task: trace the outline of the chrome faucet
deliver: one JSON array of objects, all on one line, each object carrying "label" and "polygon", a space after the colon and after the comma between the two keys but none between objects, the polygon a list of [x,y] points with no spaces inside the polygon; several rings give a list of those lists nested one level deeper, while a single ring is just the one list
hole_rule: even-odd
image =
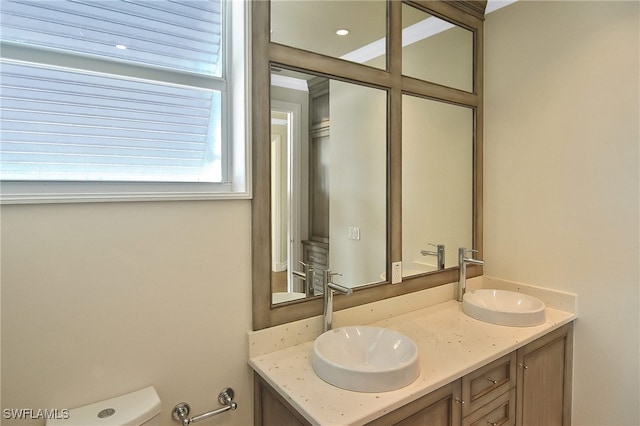
[{"label": "chrome faucet", "polygon": [[437,270],[439,271],[445,269],[445,245],[441,244],[436,245],[431,243],[427,243],[430,245],[436,247],[436,251],[421,250],[421,255],[425,256],[429,255],[437,257]]},{"label": "chrome faucet", "polygon": [[323,277],[324,306],[323,313],[323,331],[331,330],[332,326],[333,304],[333,291],[337,291],[343,294],[348,295],[352,294],[352,289],[335,283],[331,282],[332,277],[336,275],[340,276],[343,274],[337,273],[333,273],[329,270],[323,270]]},{"label": "chrome faucet", "polygon": [[466,290],[466,270],[467,264],[484,265],[484,261],[471,258],[472,257],[466,257],[466,253],[477,252],[477,250],[472,250],[464,248],[459,248],[458,255],[459,274],[458,279],[458,294],[457,301],[462,302],[464,294]]},{"label": "chrome faucet", "polygon": [[305,263],[301,261],[299,261],[303,268],[303,272],[296,271],[292,271],[292,275],[302,280],[303,282],[303,288],[305,293],[307,297],[313,295],[314,270],[312,266]]}]

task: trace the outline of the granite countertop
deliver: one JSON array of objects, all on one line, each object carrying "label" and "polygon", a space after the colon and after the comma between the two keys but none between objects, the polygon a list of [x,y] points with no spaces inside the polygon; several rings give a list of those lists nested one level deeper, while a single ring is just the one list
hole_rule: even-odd
[{"label": "granite countertop", "polygon": [[574,320],[576,314],[546,307],[546,323],[533,327],[508,327],[489,324],[474,319],[464,314],[460,302],[449,301],[421,309],[369,324],[384,327],[403,333],[415,341],[419,350],[421,373],[415,382],[399,390],[377,393],[362,393],[340,389],[321,380],[314,372],[311,365],[313,340],[265,354],[255,356],[249,359],[250,366],[311,423],[317,425],[362,425],[419,398],[516,349]]}]

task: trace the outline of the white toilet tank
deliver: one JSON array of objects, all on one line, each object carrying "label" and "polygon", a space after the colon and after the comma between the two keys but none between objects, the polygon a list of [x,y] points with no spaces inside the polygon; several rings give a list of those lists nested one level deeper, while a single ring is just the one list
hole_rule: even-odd
[{"label": "white toilet tank", "polygon": [[154,387],[150,386],[141,390],[93,404],[69,410],[67,419],[48,419],[45,426],[150,426],[159,424],[159,416],[161,409],[161,402]]}]

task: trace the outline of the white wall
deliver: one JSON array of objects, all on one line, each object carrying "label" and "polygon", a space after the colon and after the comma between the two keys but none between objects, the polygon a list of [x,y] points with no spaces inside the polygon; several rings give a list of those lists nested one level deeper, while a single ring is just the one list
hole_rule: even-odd
[{"label": "white wall", "polygon": [[485,25],[484,248],[487,275],[575,292],[579,295],[579,316],[575,330],[573,420],[575,425],[640,425],[639,400],[639,299],[640,295],[639,204],[639,93],[639,2],[541,2],[521,1],[487,16]]},{"label": "white wall", "polygon": [[[169,414],[175,404],[182,401],[190,402],[194,415],[218,407],[217,396],[222,387],[233,386],[239,406],[237,411],[219,416],[208,424],[248,425],[252,423],[252,377],[247,362],[246,332],[251,329],[250,201],[197,201],[193,202],[168,202],[2,206],[2,408],[71,408],[120,395],[150,385],[155,385],[162,401],[162,424],[175,425]],[[25,426],[44,422],[2,420],[3,425],[17,424]]]}]

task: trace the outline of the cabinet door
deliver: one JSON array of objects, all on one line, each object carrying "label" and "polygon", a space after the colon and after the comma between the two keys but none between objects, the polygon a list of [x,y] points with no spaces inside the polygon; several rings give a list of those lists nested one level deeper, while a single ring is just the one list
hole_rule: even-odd
[{"label": "cabinet door", "polygon": [[447,426],[460,425],[461,419],[461,410],[459,401],[461,396],[461,383],[459,379],[437,390],[382,417],[368,424],[370,426],[387,426],[391,425],[404,426]]},{"label": "cabinet door", "polygon": [[570,425],[571,386],[572,332],[572,323],[541,338],[524,347],[518,351],[517,394],[517,425],[536,426]]}]

